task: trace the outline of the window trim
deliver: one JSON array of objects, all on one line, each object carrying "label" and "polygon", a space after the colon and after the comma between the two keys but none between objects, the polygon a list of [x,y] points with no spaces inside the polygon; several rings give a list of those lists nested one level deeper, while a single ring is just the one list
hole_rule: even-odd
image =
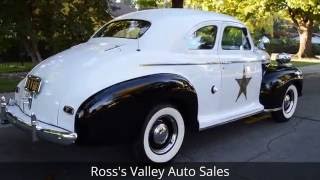
[{"label": "window trim", "polygon": [[217,41],[218,37],[217,39],[218,33],[218,25],[208,24],[206,25],[204,25],[199,27],[195,30],[193,30],[191,34],[188,34],[192,36],[193,36],[195,32],[196,32],[201,29],[207,27],[212,26],[216,28],[216,31],[214,40],[212,48],[208,49],[194,49],[188,48],[188,50],[191,50],[200,51],[198,50],[202,51],[200,50],[205,51],[212,50],[216,47]]},{"label": "window trim", "polygon": [[[222,50],[225,51],[251,51],[252,49],[252,45],[248,36],[249,34],[250,33],[248,31],[246,27],[242,27],[234,25],[225,25],[222,32],[221,37],[221,41],[220,45]],[[247,34],[245,37],[245,38],[248,43],[250,47],[249,49],[245,49],[241,50],[241,47],[239,50],[235,49],[224,49],[223,46],[223,36],[226,28],[227,28],[231,27],[239,29],[242,31],[243,35],[245,35],[244,29],[245,30],[248,32],[246,32]]]},{"label": "window trim", "polygon": [[[109,22],[105,24],[94,33],[91,38],[114,38],[129,39],[139,39],[149,30],[152,25],[153,24],[149,21],[141,19],[121,19],[119,20],[115,20],[109,21]],[[137,37],[138,38],[134,38],[118,37],[95,37],[98,33],[99,32],[107,26],[112,23],[118,22],[122,22],[120,21],[140,21],[147,22],[149,25],[148,29],[142,34]]]}]

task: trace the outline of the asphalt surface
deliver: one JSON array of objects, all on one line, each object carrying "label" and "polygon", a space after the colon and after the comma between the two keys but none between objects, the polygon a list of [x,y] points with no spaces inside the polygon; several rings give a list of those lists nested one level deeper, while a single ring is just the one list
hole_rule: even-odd
[{"label": "asphalt surface", "polygon": [[[268,114],[262,114],[249,118],[244,119],[187,136],[180,152],[174,160],[176,162],[281,162],[320,162],[320,89],[320,72],[305,75],[303,95],[299,100],[297,110],[292,120],[285,123],[277,123],[273,121]],[[133,161],[132,154],[130,147],[125,145],[94,147],[62,146],[41,141],[32,144],[30,135],[9,125],[0,125],[0,162],[43,162],[47,161],[52,162],[99,162],[103,161],[108,162],[124,162]],[[10,97],[10,94],[5,95]]]}]

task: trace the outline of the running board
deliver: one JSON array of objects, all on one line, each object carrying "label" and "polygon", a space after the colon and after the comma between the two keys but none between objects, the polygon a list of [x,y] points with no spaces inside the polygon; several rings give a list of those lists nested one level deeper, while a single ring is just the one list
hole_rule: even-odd
[{"label": "running board", "polygon": [[264,112],[264,110],[260,110],[249,114],[246,114],[246,115],[231,119],[232,120],[229,120],[219,123],[209,126],[202,128],[199,129],[199,131],[201,131],[212,128],[214,127],[223,125],[229,123],[242,119],[258,114]]}]

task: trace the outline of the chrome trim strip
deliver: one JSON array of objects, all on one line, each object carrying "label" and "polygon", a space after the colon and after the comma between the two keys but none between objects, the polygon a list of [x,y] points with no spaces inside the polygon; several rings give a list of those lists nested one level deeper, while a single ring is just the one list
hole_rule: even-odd
[{"label": "chrome trim strip", "polygon": [[123,44],[121,45],[115,45],[115,46],[108,49],[105,49],[105,51],[109,51],[113,49],[119,48],[119,47],[123,46]]},{"label": "chrome trim strip", "polygon": [[278,111],[282,109],[282,107],[277,107],[279,108],[266,109],[264,109],[264,112],[273,112]]},{"label": "chrome trim strip", "polygon": [[227,64],[242,63],[252,63],[259,62],[263,62],[263,60],[256,60],[252,61],[246,60],[248,61],[229,61],[221,62],[221,64]]},{"label": "chrome trim strip", "polygon": [[206,63],[167,63],[151,64],[143,64],[140,66],[179,66],[194,65],[203,65],[218,64],[222,64],[219,62],[208,62]]},{"label": "chrome trim strip", "polygon": [[222,64],[226,64],[243,63],[250,63],[263,62],[263,60],[256,60],[252,61],[231,61],[219,62],[215,62],[199,63],[163,63],[155,64],[157,63],[153,64],[143,64],[140,66],[178,66],[195,65],[205,65]]}]

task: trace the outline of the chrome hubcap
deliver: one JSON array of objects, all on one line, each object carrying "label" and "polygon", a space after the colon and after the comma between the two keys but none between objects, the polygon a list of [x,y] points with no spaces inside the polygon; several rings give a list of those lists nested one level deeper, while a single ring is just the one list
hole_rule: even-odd
[{"label": "chrome hubcap", "polygon": [[294,94],[292,90],[291,90],[289,91],[288,91],[284,98],[283,106],[285,113],[290,113],[294,105]]},{"label": "chrome hubcap", "polygon": [[171,149],[174,145],[177,139],[178,131],[177,123],[176,122],[174,118],[169,115],[165,115],[158,118],[154,123],[149,133],[149,141],[150,147],[153,152],[157,154],[164,154],[171,150]]},{"label": "chrome hubcap", "polygon": [[166,124],[162,123],[158,125],[154,128],[153,135],[153,139],[155,143],[160,145],[165,143],[169,136],[169,132],[168,127]]}]

